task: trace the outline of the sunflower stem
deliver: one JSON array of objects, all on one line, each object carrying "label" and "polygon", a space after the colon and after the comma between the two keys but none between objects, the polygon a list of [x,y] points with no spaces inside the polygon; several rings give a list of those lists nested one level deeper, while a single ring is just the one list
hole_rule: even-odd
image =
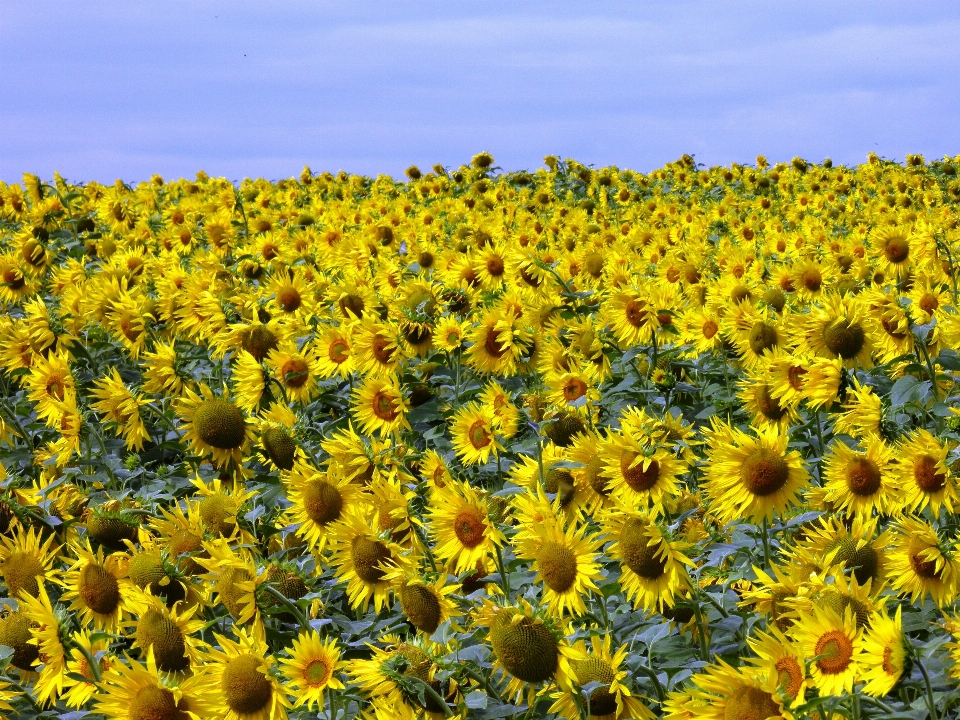
[{"label": "sunflower stem", "polygon": [[932,687],[928,673],[920,657],[915,648],[913,648],[913,654],[915,655],[917,664],[923,678],[925,689],[925,700],[929,710],[931,720],[938,720],[939,716],[936,710],[936,706],[933,694]]},{"label": "sunflower stem", "polygon": [[310,632],[312,628],[307,617],[296,604],[286,597],[277,589],[268,583],[264,583],[262,586],[267,593],[279,601],[289,609],[305,632]]},{"label": "sunflower stem", "polygon": [[[697,622],[698,641],[700,645],[701,655],[701,659],[706,662],[710,662],[710,651],[709,642],[706,636],[706,624],[704,621],[700,602],[696,602],[694,606]],[[701,593],[698,591],[698,595]]]},{"label": "sunflower stem", "polygon": [[655,691],[659,702],[662,703],[665,698],[665,692],[662,685],[653,669],[640,664],[636,666],[636,670],[642,673],[648,677],[653,681]]},{"label": "sunflower stem", "polygon": [[771,557],[769,543],[769,524],[766,516],[764,516],[762,522],[762,539],[764,555],[764,561],[766,569],[770,569],[771,565]]},{"label": "sunflower stem", "polygon": [[503,583],[503,588],[506,598],[509,600],[511,592],[509,576],[506,572],[501,550],[499,545],[494,542],[495,556],[498,570]]},{"label": "sunflower stem", "polygon": [[503,701],[502,697],[494,686],[489,682],[489,678],[478,673],[469,666],[469,664],[464,663],[459,666],[466,672],[466,674],[470,677],[483,686],[497,701],[502,703]]},{"label": "sunflower stem", "polygon": [[76,646],[85,658],[92,674],[94,683],[97,684],[101,683],[102,677],[99,662],[95,660],[90,650],[81,643],[77,643]]},{"label": "sunflower stem", "polygon": [[818,438],[818,456],[822,458],[825,450],[820,415],[819,406],[815,411],[814,420]]}]

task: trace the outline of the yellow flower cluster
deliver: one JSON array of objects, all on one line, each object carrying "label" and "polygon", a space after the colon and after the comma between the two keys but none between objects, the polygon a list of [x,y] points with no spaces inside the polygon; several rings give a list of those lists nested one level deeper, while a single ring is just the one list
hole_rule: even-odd
[{"label": "yellow flower cluster", "polygon": [[312,172],[277,182],[213,178],[106,185],[24,176],[22,184],[0,184],[0,711],[24,718],[82,710],[119,720],[338,718],[524,717],[754,720],[931,712],[956,704],[959,655],[960,357],[960,157],[898,164],[873,156],[856,168],[806,162],[703,168],[688,156],[648,174],[548,157],[537,172],[502,172],[486,152],[460,168],[407,169],[407,180]]}]

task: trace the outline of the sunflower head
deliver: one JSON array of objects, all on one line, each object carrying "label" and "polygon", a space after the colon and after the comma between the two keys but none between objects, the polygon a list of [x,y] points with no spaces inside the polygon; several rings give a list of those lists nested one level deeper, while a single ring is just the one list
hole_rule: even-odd
[{"label": "sunflower head", "polygon": [[246,423],[243,414],[233,403],[219,398],[205,399],[197,408],[194,417],[194,425],[197,433],[201,440],[215,448],[223,450],[233,450],[242,446],[246,435]]},{"label": "sunflower head", "polygon": [[429,635],[435,632],[440,623],[442,613],[441,602],[436,591],[426,584],[419,582],[405,583],[400,589],[399,595],[402,608],[409,622],[417,629]]},{"label": "sunflower head", "polygon": [[87,521],[87,529],[90,536],[110,551],[117,551],[125,549],[125,541],[136,541],[138,524],[122,511],[105,511],[98,508]]},{"label": "sunflower head", "polygon": [[550,679],[556,671],[559,663],[560,653],[558,640],[551,629],[545,624],[543,619],[508,609],[502,609],[496,613],[490,626],[489,639],[498,661],[506,671],[523,682],[536,683]]},{"label": "sunflower head", "polygon": [[186,648],[184,636],[177,624],[170,618],[169,614],[156,608],[150,608],[138,621],[136,627],[136,641],[145,653],[152,649],[158,668],[165,672],[180,672],[186,670],[190,664],[185,652]]},{"label": "sunflower head", "polygon": [[292,437],[282,428],[278,426],[272,426],[265,430],[261,437],[264,453],[271,462],[282,470],[289,470],[293,467],[297,446]]},{"label": "sunflower head", "polygon": [[13,655],[10,661],[13,666],[24,671],[34,671],[33,664],[39,657],[38,645],[29,643],[32,637],[31,628],[32,623],[25,615],[19,612],[13,612],[0,619],[0,644],[13,649]]}]

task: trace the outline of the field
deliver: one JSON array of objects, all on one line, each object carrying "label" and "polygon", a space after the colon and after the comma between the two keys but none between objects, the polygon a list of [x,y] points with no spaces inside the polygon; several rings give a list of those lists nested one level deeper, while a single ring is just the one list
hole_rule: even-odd
[{"label": "field", "polygon": [[705,168],[688,156],[647,174],[549,157],[536,172],[504,172],[483,152],[460,168],[407,169],[407,179],[310,172],[286,181],[152,178],[135,186],[25,177],[0,191],[0,714],[18,718],[147,720],[325,718],[563,718],[700,720],[957,718],[960,714],[960,559],[956,510],[960,509],[960,302],[960,158],[896,163],[872,156],[855,168],[803,161]]}]

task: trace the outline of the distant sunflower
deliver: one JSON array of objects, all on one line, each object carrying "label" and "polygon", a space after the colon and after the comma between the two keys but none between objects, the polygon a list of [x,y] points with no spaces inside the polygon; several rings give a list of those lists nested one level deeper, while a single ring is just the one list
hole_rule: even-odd
[{"label": "distant sunflower", "polygon": [[893,450],[877,437],[871,437],[864,440],[865,448],[863,452],[857,452],[841,441],[835,441],[824,460],[824,484],[826,500],[848,515],[862,515],[869,516],[875,512],[884,513],[899,506],[899,494],[893,480],[892,462]]},{"label": "distant sunflower", "polygon": [[324,641],[316,631],[302,633],[294,639],[288,651],[290,658],[280,658],[281,671],[296,691],[294,707],[306,705],[308,709],[320,709],[324,706],[323,695],[325,689],[343,689],[344,685],[335,674],[345,665],[340,658],[340,649],[335,639],[331,638]]},{"label": "distant sunflower", "polygon": [[344,327],[328,326],[319,333],[314,343],[317,366],[317,371],[320,377],[325,378],[336,377],[345,378],[354,370],[355,364],[352,338],[350,332]]},{"label": "distant sunflower", "polygon": [[110,373],[95,383],[95,387],[91,392],[92,397],[97,398],[98,402],[91,403],[92,407],[103,415],[107,421],[117,424],[117,434],[123,437],[127,450],[142,450],[144,441],[150,439],[140,413],[140,407],[148,402],[130,391],[124,383],[116,368],[111,368]]},{"label": "distant sunflower", "polygon": [[798,450],[788,450],[788,436],[774,427],[754,430],[754,437],[714,419],[712,429],[705,432],[710,444],[704,491],[714,504],[714,511],[724,523],[744,518],[753,521],[772,517],[775,512],[783,512],[796,501],[800,490],[808,481],[809,477]]},{"label": "distant sunflower", "polygon": [[406,417],[408,405],[398,381],[392,377],[381,378],[371,375],[364,380],[363,384],[354,389],[352,403],[354,416],[365,434],[371,434],[375,429],[382,436],[395,433],[402,429],[411,429]]},{"label": "distant sunflower", "polygon": [[287,343],[273,350],[267,357],[266,362],[282,386],[287,398],[291,401],[306,404],[310,402],[316,394],[318,375],[317,363],[313,351],[308,348],[298,350],[293,343]]},{"label": "distant sunflower", "polygon": [[312,550],[322,553],[329,538],[330,527],[349,509],[357,502],[359,492],[356,484],[345,478],[334,462],[324,471],[320,471],[303,462],[297,462],[291,471],[282,476],[291,506],[286,513],[290,521],[299,525],[295,532],[306,541]]},{"label": "distant sunflower", "polygon": [[608,512],[603,518],[602,527],[607,538],[613,540],[606,550],[612,558],[620,562],[622,571],[621,586],[627,599],[632,600],[635,607],[651,612],[674,606],[681,591],[691,586],[685,566],[694,564],[683,554],[686,544],[675,540],[658,525],[650,515],[621,509]]},{"label": "distant sunflower", "polygon": [[393,566],[404,564],[403,548],[391,540],[382,537],[372,527],[370,514],[358,507],[349,510],[329,529],[332,549],[329,563],[334,569],[338,579],[347,583],[346,593],[352,608],[367,608],[372,600],[377,613],[386,605],[392,593],[392,588],[387,576]]},{"label": "distant sunflower", "polygon": [[272,672],[276,662],[265,642],[255,637],[242,628],[235,628],[238,642],[215,633],[214,636],[220,649],[211,649],[207,654],[203,674],[195,677],[209,677],[210,686],[207,697],[215,702],[216,715],[224,720],[285,720],[290,705],[286,692]]},{"label": "distant sunflower", "polygon": [[457,574],[476,568],[478,562],[488,558],[496,546],[504,545],[505,537],[490,519],[487,502],[476,489],[466,483],[454,481],[437,493],[429,515],[431,532],[435,539],[434,551],[439,558],[449,561]]},{"label": "distant sunflower", "polygon": [[607,486],[611,494],[629,507],[640,509],[652,508],[655,513],[662,513],[663,501],[679,492],[678,477],[685,471],[685,464],[665,448],[647,444],[642,436],[627,423],[618,431],[609,430],[606,438],[600,441],[598,448],[600,460],[603,464],[603,475],[609,479]]},{"label": "distant sunflower", "polygon": [[495,457],[502,448],[496,439],[494,425],[495,416],[491,408],[481,406],[473,401],[460,407],[455,414],[451,428],[452,442],[455,450],[462,461],[469,465],[484,464],[489,460],[491,453]]},{"label": "distant sunflower", "polygon": [[579,528],[572,524],[564,531],[554,525],[542,525],[535,537],[529,537],[516,546],[518,556],[533,561],[533,569],[538,573],[535,582],[543,582],[543,601],[554,615],[561,617],[567,612],[575,616],[586,613],[585,596],[598,590],[596,583],[601,577],[598,560],[600,541],[594,536],[588,535],[586,526]]},{"label": "distant sunflower", "polygon": [[200,384],[200,395],[187,388],[180,402],[180,417],[185,426],[184,439],[199,456],[212,455],[217,465],[226,465],[231,462],[239,466],[246,448],[254,436],[242,411],[225,395],[218,398],[206,385]]}]

